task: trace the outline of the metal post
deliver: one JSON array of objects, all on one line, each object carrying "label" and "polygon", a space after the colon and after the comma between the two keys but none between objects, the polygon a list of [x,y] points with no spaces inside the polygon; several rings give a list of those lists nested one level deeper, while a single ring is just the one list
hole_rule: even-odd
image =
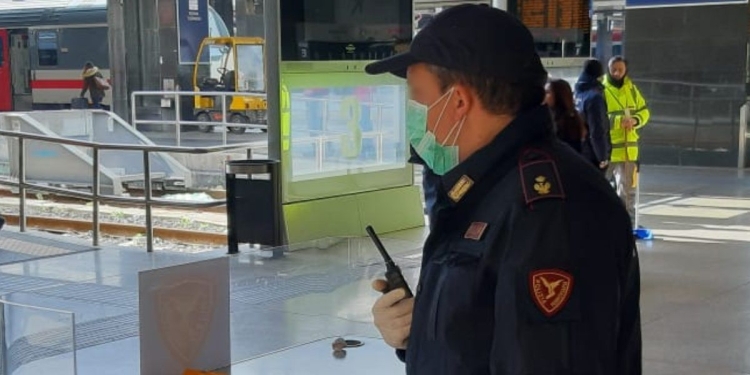
[{"label": "metal post", "polygon": [[323,169],[323,162],[325,149],[324,144],[325,146],[325,141],[322,136],[318,136],[317,139],[316,145],[317,157],[316,159],[317,171],[322,171]]},{"label": "metal post", "polygon": [[376,150],[377,154],[376,159],[378,164],[382,164],[383,162],[383,146],[384,144],[383,139],[383,135],[382,131],[378,131],[376,136],[376,140],[377,146]]},{"label": "metal post", "polygon": [[135,130],[138,130],[137,126],[136,107],[137,102],[136,101],[136,92],[131,93],[131,118],[130,120],[132,125]]},{"label": "metal post", "polygon": [[77,335],[75,313],[71,313],[71,327],[72,343],[72,348],[73,365],[74,373],[77,373],[78,366],[77,349],[77,338],[76,340]]},{"label": "metal post", "polygon": [[181,117],[181,105],[180,94],[177,92],[175,92],[174,97],[175,102],[176,120],[176,145],[179,147],[181,144],[181,125],[180,121]]},{"label": "metal post", "polygon": [[385,107],[381,104],[380,104],[376,106],[378,114],[377,116],[378,118],[378,131],[382,132],[383,128],[383,107]]},{"label": "metal post", "polygon": [[746,148],[748,136],[748,112],[750,109],[750,103],[747,102],[742,105],[740,109],[738,145],[738,169],[743,170],[745,167],[746,152]]},{"label": "metal post", "polygon": [[7,372],[9,371],[8,366],[9,361],[8,360],[8,343],[5,338],[5,301],[0,300],[0,375],[11,375]]},{"label": "metal post", "polygon": [[146,235],[147,243],[147,252],[153,252],[154,241],[153,234],[152,209],[151,205],[152,203],[151,174],[150,159],[150,155],[149,151],[145,150],[143,151],[144,173],[144,184],[145,206]]},{"label": "metal post", "polygon": [[[265,47],[266,86],[267,102],[267,120],[268,158],[271,159],[281,160],[282,146],[281,111],[281,93],[280,64],[280,22],[279,1],[262,1],[264,8],[262,14],[264,19]],[[291,130],[285,129],[286,133]]]},{"label": "metal post", "polygon": [[100,151],[98,147],[93,147],[93,160],[92,199],[92,227],[92,240],[94,248],[100,246],[100,222],[99,218],[100,206],[99,198],[100,190]]},{"label": "metal post", "polygon": [[[634,208],[634,224],[633,222],[634,229],[639,229],[639,216],[640,194],[640,173],[638,165],[635,173],[636,188],[636,192]],[[627,147],[626,150],[627,153]]]},{"label": "metal post", "polygon": [[18,163],[19,173],[18,179],[19,179],[19,222],[20,231],[24,233],[27,229],[26,216],[26,183],[25,174],[26,170],[25,161],[25,139],[22,137],[18,137],[18,145],[19,159]]},{"label": "metal post", "polygon": [[226,94],[222,94],[222,127],[223,131],[222,133],[223,145],[227,145],[227,136],[228,130],[227,123],[226,98]]},{"label": "metal post", "polygon": [[0,375],[9,375],[8,372],[9,371],[8,366],[9,361],[8,358],[8,354],[6,338],[6,330],[5,307],[5,303],[2,301],[0,301]]}]

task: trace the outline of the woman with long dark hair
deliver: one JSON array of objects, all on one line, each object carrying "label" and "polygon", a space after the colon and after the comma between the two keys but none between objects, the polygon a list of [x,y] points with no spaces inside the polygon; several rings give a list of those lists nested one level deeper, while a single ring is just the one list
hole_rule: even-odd
[{"label": "woman with long dark hair", "polygon": [[573,93],[570,84],[564,80],[560,79],[550,79],[546,86],[546,93],[545,102],[550,108],[552,112],[557,135],[559,139],[568,144],[578,152],[582,154],[583,144],[587,135],[587,129],[574,104],[573,97]]}]

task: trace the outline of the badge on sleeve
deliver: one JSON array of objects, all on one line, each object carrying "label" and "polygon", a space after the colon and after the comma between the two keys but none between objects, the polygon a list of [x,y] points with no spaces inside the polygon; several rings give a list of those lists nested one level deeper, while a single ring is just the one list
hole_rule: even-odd
[{"label": "badge on sleeve", "polygon": [[561,199],[565,198],[565,195],[555,161],[544,151],[532,149],[528,149],[524,153],[519,161],[519,168],[525,201],[530,204],[538,200],[552,198]]},{"label": "badge on sleeve", "polygon": [[538,308],[548,317],[554,316],[564,308],[570,297],[572,291],[574,278],[570,274],[559,269],[545,269],[531,272],[529,278],[531,296]]}]

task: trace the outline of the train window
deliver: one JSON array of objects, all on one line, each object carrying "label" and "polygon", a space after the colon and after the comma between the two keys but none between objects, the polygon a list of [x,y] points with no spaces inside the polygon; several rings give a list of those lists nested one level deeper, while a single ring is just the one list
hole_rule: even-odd
[{"label": "train window", "polygon": [[58,66],[58,36],[57,31],[39,31],[37,35],[38,59],[39,66]]}]

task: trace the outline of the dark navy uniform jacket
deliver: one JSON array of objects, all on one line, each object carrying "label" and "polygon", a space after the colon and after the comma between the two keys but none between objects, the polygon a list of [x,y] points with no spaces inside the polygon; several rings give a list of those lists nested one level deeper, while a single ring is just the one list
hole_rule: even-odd
[{"label": "dark navy uniform jacket", "polygon": [[445,203],[436,205],[433,227],[425,244],[421,274],[416,296],[408,348],[397,352],[406,363],[407,374],[496,375],[600,375],[641,374],[641,350],[638,259],[628,215],[610,186],[593,167],[554,137],[549,110],[541,106],[519,116],[489,144],[438,180],[437,199]]},{"label": "dark navy uniform jacket", "polygon": [[583,146],[582,152],[590,161],[597,165],[601,162],[610,160],[612,150],[612,146],[610,136],[610,122],[608,116],[607,106],[603,91],[604,89],[602,83],[598,81],[596,77],[583,73],[579,78],[575,85],[575,103],[577,111],[580,113],[587,127],[588,134]]}]

